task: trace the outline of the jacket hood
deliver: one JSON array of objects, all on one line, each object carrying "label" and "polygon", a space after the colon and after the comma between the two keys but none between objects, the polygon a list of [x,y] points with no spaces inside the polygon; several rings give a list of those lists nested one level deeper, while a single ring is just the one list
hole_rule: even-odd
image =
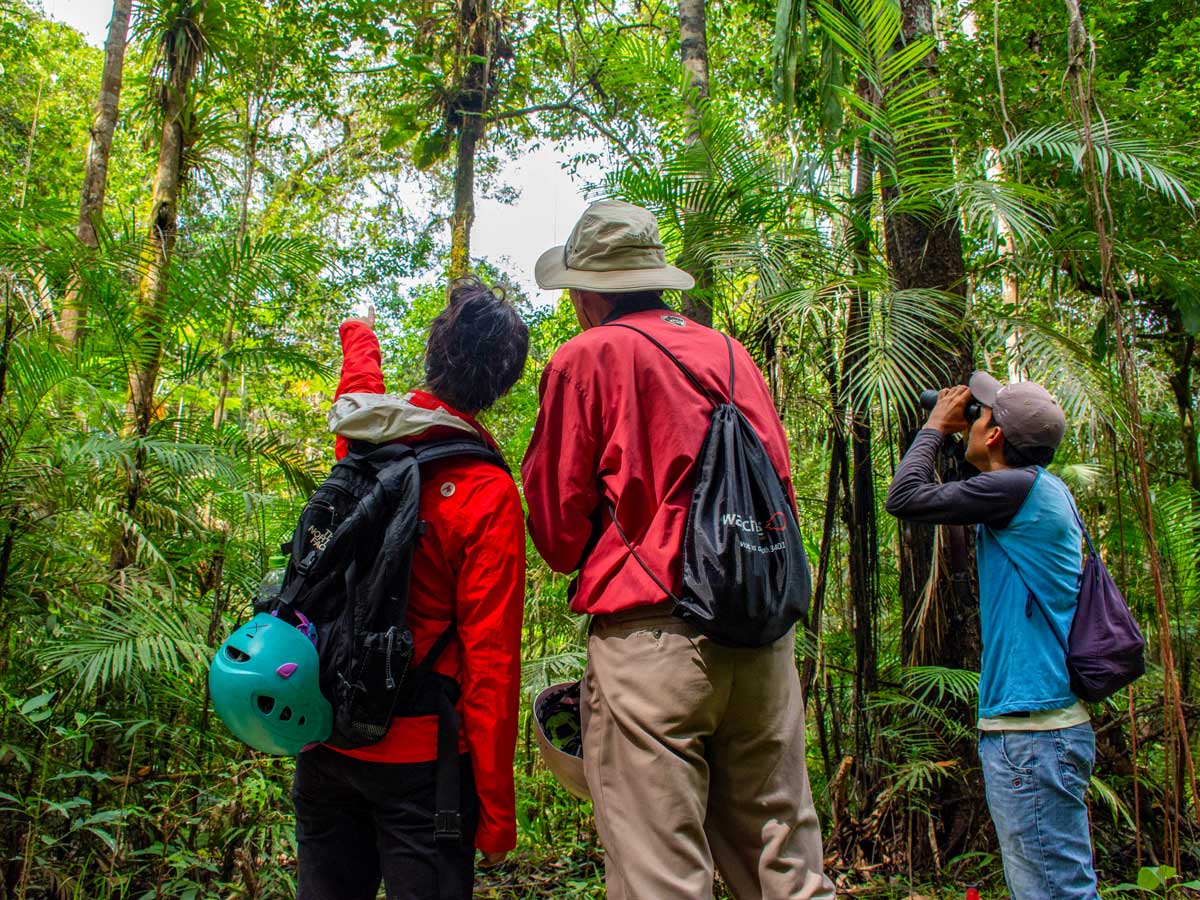
[{"label": "jacket hood", "polygon": [[349,440],[359,440],[377,444],[400,440],[407,442],[422,438],[433,429],[459,431],[494,445],[490,435],[468,418],[423,392],[412,391],[402,397],[390,394],[364,393],[348,393],[338,397],[326,417],[331,431]]}]

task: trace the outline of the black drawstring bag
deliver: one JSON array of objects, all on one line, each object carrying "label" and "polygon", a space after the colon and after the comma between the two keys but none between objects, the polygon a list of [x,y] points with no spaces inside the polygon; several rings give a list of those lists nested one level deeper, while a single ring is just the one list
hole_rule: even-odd
[{"label": "black drawstring bag", "polygon": [[663,592],[676,603],[674,613],[720,644],[744,647],[762,647],[779,639],[807,612],[811,593],[810,570],[791,499],[755,430],[734,403],[734,362],[732,344],[726,336],[730,367],[729,400],[714,397],[676,357],[649,334],[618,321],[610,325],[627,328],[647,338],[675,364],[697,390],[715,405],[696,465],[695,480],[684,539],[682,591],[677,597],[646,565],[629,542],[610,508],[615,528],[632,555]]}]

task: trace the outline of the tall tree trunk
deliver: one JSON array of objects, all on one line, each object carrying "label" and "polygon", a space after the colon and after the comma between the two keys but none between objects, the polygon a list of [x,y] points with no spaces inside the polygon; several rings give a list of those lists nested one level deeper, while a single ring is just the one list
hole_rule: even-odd
[{"label": "tall tree trunk", "polygon": [[[702,132],[701,126],[703,107],[709,96],[709,68],[707,38],[707,0],[680,0],[679,11],[681,62],[690,88],[685,96],[685,116],[687,121],[686,146],[693,147],[701,142]],[[702,264],[688,253],[691,245],[688,224],[689,214],[684,210],[684,246],[681,261],[696,279],[695,288],[682,294],[682,313],[705,326],[711,326],[713,317],[711,292],[715,279],[710,267]]]},{"label": "tall tree trunk", "polygon": [[[158,95],[163,118],[149,229],[143,246],[141,265],[144,274],[139,283],[138,305],[134,312],[134,327],[129,376],[129,406],[133,432],[139,436],[147,436],[155,411],[154,397],[162,360],[163,345],[164,307],[171,263],[177,235],[178,198],[182,181],[185,140],[183,121],[188,106],[191,83],[199,64],[203,37],[194,30],[207,0],[195,0],[163,40],[167,77]],[[136,509],[144,481],[145,451],[139,447],[134,457],[126,494],[126,512],[131,518]],[[110,567],[115,570],[123,568],[132,561],[133,534],[125,527],[114,549]]]},{"label": "tall tree trunk", "polygon": [[[844,407],[850,450],[851,476],[848,494],[846,523],[850,540],[849,566],[855,647],[855,710],[858,721],[856,753],[860,762],[859,778],[870,777],[865,770],[870,753],[871,727],[866,711],[866,698],[878,688],[876,629],[878,614],[878,555],[873,473],[871,461],[871,426],[869,405],[855,384],[856,374],[866,353],[866,345],[870,324],[870,300],[866,291],[859,286],[851,293],[846,326],[846,348],[843,353],[840,399]],[[871,212],[875,165],[873,156],[861,141],[854,160],[852,205],[854,218],[846,236],[856,275],[867,271],[870,248]]]},{"label": "tall tree trunk", "polygon": [[466,60],[464,77],[455,110],[458,120],[458,135],[454,184],[454,207],[451,219],[451,249],[448,275],[450,280],[466,275],[470,269],[470,234],[475,218],[475,163],[478,146],[484,135],[486,113],[490,104],[490,76],[494,50],[495,25],[491,0],[460,0],[458,24],[461,57]]},{"label": "tall tree trunk", "polygon": [[706,27],[706,0],[680,0],[679,9],[681,59],[683,68],[688,78],[691,91],[685,98],[686,114],[688,122],[687,144],[691,145],[699,140],[700,132],[701,106],[709,96],[709,69]]},{"label": "tall tree trunk", "polygon": [[[899,522],[901,602],[903,611],[902,658],[906,665],[928,665],[978,670],[981,648],[976,582],[972,562],[973,534],[962,526],[940,526],[941,541],[934,526]],[[966,314],[966,273],[958,215],[896,211],[896,204],[905,197],[902,175],[900,181],[885,179],[881,187],[884,210],[885,245],[892,282],[896,289],[930,289],[943,292],[950,302],[949,318],[960,323]],[[948,780],[933,803],[928,828],[920,827],[909,817],[910,866],[940,865],[940,861],[962,852],[975,826],[980,797],[962,795],[961,789]],[[940,361],[944,380],[944,385],[966,383],[973,365],[969,340],[948,322],[930,337],[943,348]],[[933,32],[931,0],[901,0],[902,30],[897,49]],[[954,167],[948,135],[927,138],[921,149],[927,165],[939,160],[948,176]],[[924,420],[915,402],[898,410],[902,448],[908,448]],[[939,461],[939,474],[944,481],[961,477],[960,463],[948,452]],[[935,48],[924,58],[928,91],[937,91],[937,52]],[[974,747],[965,741],[955,749],[966,768],[974,760]],[[950,712],[966,726],[972,721],[975,712],[964,704]]]},{"label": "tall tree trunk", "polygon": [[[86,161],[76,233],[78,240],[86,246],[94,249],[98,246],[97,225],[102,218],[109,160],[118,113],[123,76],[123,63],[133,0],[114,0],[106,44],[99,96],[95,106]],[[63,338],[73,347],[81,340],[86,319],[86,310],[82,305],[78,277],[72,277],[65,292],[60,325]]]},{"label": "tall tree trunk", "polygon": [[[977,604],[968,592],[946,589],[951,587],[950,572],[961,576],[961,552],[969,555],[970,537],[961,527],[946,527],[951,558],[938,567],[938,576],[931,587],[941,614],[924,618],[930,627],[921,631],[911,627],[924,600],[933,568],[934,526],[900,523],[901,588],[904,616],[904,659],[910,664],[933,664],[962,668],[978,668],[980,647]],[[902,185],[888,181],[882,185],[886,250],[892,281],[897,289],[935,289],[955,299],[953,313],[965,315],[966,275],[958,217],[891,211],[902,194]],[[947,385],[966,383],[972,368],[971,347],[965,338],[946,327],[932,337],[948,348],[941,360]],[[902,39],[905,43],[932,32],[931,0],[902,0]],[[914,404],[899,410],[902,447],[908,447],[924,419]],[[932,141],[924,149],[930,157],[941,157],[948,172],[952,165],[948,137],[943,141]],[[935,90],[936,51],[931,51],[924,63],[929,70],[930,90]],[[954,477],[957,473],[948,470],[944,459],[942,477]]]}]

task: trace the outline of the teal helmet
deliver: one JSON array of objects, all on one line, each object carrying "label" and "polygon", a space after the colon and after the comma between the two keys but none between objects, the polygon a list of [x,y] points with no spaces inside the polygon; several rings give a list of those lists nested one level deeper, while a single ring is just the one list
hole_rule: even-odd
[{"label": "teal helmet", "polygon": [[275,755],[296,755],[307,745],[328,740],[332,730],[332,708],[320,690],[318,654],[311,636],[312,626],[304,623],[306,631],[267,613],[259,613],[236,630],[219,648],[209,669],[209,688],[215,710],[232,733],[254,749]]}]

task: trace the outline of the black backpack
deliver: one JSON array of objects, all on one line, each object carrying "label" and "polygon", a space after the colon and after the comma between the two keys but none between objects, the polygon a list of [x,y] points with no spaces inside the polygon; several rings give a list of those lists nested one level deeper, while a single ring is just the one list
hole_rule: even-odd
[{"label": "black backpack", "polygon": [[683,587],[679,597],[672,593],[635,552],[609,507],[615,528],[634,558],[675,604],[674,613],[716,642],[728,646],[761,647],[776,641],[807,613],[811,592],[810,570],[792,502],[757,433],[734,403],[734,359],[732,343],[726,335],[730,370],[728,401],[712,394],[672,353],[650,335],[630,325],[614,321],[611,326],[628,328],[648,339],[675,364],[693,386],[715,406],[695,467],[695,479],[683,545]]},{"label": "black backpack", "polygon": [[291,557],[278,593],[256,602],[256,612],[267,611],[302,627],[309,621],[316,628],[321,690],[333,709],[333,732],[326,744],[342,748],[358,748],[381,741],[395,717],[438,715],[437,811],[436,828],[439,841],[461,839],[457,737],[459,724],[455,706],[461,691],[454,679],[432,672],[432,666],[456,632],[451,622],[421,661],[413,666],[413,641],[407,618],[412,557],[425,526],[418,514],[422,465],[452,457],[475,457],[509,470],[500,455],[479,441],[465,438],[408,445],[355,443],[308,500],[291,539],[282,549]]}]

